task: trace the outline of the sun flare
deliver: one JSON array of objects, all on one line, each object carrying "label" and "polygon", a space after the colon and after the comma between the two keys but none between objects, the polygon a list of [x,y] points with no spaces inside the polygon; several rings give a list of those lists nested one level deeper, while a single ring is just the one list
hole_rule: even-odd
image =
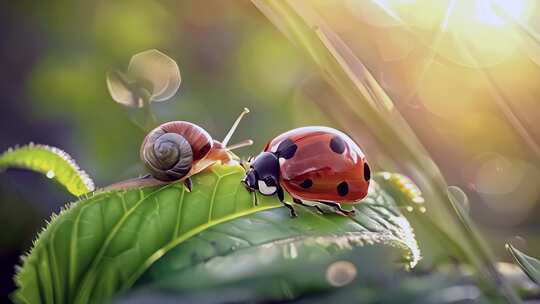
[{"label": "sun flare", "polygon": [[475,0],[474,17],[480,22],[495,26],[503,26],[507,24],[507,19],[510,18],[516,22],[520,22],[525,16],[525,10],[531,0]]}]

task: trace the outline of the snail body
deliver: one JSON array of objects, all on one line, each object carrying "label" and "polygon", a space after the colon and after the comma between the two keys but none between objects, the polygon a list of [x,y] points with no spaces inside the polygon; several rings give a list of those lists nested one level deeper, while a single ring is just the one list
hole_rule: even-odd
[{"label": "snail body", "polygon": [[152,130],[144,139],[140,149],[140,156],[146,167],[153,178],[163,182],[169,182],[184,181],[190,190],[191,184],[189,177],[205,169],[218,162],[227,163],[233,159],[233,155],[229,150],[253,144],[251,140],[246,140],[238,144],[227,147],[228,141],[234,132],[241,118],[249,112],[246,108],[240,115],[223,141],[221,142],[214,140],[206,130],[199,126],[190,122],[184,121],[173,121],[165,123]]}]

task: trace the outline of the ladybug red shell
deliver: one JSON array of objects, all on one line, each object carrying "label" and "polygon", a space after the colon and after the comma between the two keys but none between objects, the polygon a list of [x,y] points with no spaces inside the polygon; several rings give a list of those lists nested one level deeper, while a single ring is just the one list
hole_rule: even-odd
[{"label": "ladybug red shell", "polygon": [[264,195],[270,195],[277,193],[279,198],[284,202],[282,191],[287,191],[293,198],[294,202],[302,204],[302,200],[321,202],[339,209],[343,212],[338,203],[356,203],[367,195],[371,173],[364,154],[358,145],[348,136],[342,132],[328,127],[304,127],[288,131],[269,141],[264,150],[252,163],[246,177],[245,182],[249,189],[258,191]]},{"label": "ladybug red shell", "polygon": [[356,143],[347,135],[337,130],[326,127],[303,127],[286,132],[278,136],[267,144],[264,151],[277,152],[279,145],[288,146],[289,154],[280,156],[279,160],[281,176],[281,184],[293,197],[313,201],[322,201],[348,203],[353,203],[359,201],[367,195],[370,177],[370,169],[365,159],[365,155]]}]

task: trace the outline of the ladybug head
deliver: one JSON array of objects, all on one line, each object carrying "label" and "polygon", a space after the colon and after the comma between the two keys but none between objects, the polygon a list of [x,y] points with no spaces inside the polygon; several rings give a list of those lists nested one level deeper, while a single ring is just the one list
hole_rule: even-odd
[{"label": "ladybug head", "polygon": [[278,191],[280,174],[279,171],[279,162],[277,157],[273,153],[267,152],[261,152],[251,164],[249,169],[243,181],[250,190],[257,190],[264,195],[273,195]]}]

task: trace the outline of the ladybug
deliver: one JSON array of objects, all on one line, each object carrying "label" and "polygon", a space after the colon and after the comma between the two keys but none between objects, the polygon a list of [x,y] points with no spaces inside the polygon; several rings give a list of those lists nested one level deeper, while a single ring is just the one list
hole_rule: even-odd
[{"label": "ladybug", "polygon": [[[355,211],[348,211],[341,208],[341,203],[353,204],[364,198],[367,194],[371,176],[371,171],[364,154],[358,145],[348,136],[342,132],[332,128],[319,126],[313,126],[294,129],[286,132],[269,141],[262,152],[249,164],[249,168],[243,181],[248,191],[253,192],[257,191],[266,196],[277,194],[279,200],[291,211],[291,216],[296,217],[294,206],[284,200],[284,190],[290,194],[294,203],[309,206],[302,201],[306,200],[321,203],[335,208],[344,215],[352,215]],[[319,206],[313,206],[321,212]]]}]

